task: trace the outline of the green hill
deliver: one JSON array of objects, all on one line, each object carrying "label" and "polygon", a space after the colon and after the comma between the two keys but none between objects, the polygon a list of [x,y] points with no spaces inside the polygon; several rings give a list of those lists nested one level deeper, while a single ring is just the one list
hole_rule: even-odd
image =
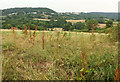
[{"label": "green hill", "polygon": [[40,14],[44,12],[46,14],[57,13],[53,10],[48,8],[33,8],[29,7],[26,7],[22,8],[14,8],[6,9],[2,10],[2,14],[5,15],[18,13],[16,14],[28,14],[35,13]]},{"label": "green hill", "polygon": [[106,18],[113,19],[118,19],[118,13],[112,12],[105,12],[107,13],[101,12],[91,12],[91,14],[96,15],[98,15]]},{"label": "green hill", "polygon": [[59,17],[66,17],[66,19],[69,19],[67,20],[72,19],[78,20],[83,19],[89,19],[96,18],[94,19],[106,18],[116,20],[118,19],[118,13],[112,12],[105,13],[103,12],[96,12],[82,13],[76,14],[70,13],[66,13],[68,12],[62,13],[60,15],[60,13],[48,8],[39,7],[37,8],[28,7],[25,7],[21,8],[14,8],[4,9],[2,10],[2,14],[3,16],[17,14],[17,15],[21,14],[34,14],[34,16],[32,15],[32,18],[36,18],[34,17],[38,18],[46,18],[43,16],[40,17],[40,14],[50,15],[49,19],[52,18],[57,19]]}]

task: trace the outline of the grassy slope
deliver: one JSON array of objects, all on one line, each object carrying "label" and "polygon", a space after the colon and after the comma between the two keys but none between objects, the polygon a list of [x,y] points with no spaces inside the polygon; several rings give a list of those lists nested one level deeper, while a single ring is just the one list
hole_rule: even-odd
[{"label": "grassy slope", "polygon": [[[87,67],[88,73],[85,74],[86,79],[100,80],[107,79],[112,79],[113,81],[113,76],[115,68],[115,64],[116,65],[118,61],[116,60],[117,58],[117,44],[115,43],[110,42],[109,38],[107,35],[101,34],[92,35],[88,33],[84,34],[85,33],[77,33],[77,37],[76,34],[71,32],[70,35],[68,31],[67,35],[63,38],[62,38],[64,32],[61,32],[60,35],[58,42],[58,48],[56,51],[56,46],[57,32],[48,32],[48,37],[46,31],[45,36],[45,48],[43,51],[42,46],[42,32],[37,32],[37,35],[34,41],[29,41],[29,38],[25,38],[24,36],[25,35],[20,32],[16,32],[16,37],[14,40],[12,33],[12,31],[7,32],[3,31],[2,33],[2,37],[3,57],[3,69],[2,78],[5,79],[15,79],[13,80],[22,79],[38,80],[43,79],[76,79],[76,71],[80,69],[82,69],[82,60],[81,55],[83,48],[85,49],[85,53],[87,56]],[[52,38],[50,38],[51,36],[52,34]]]}]

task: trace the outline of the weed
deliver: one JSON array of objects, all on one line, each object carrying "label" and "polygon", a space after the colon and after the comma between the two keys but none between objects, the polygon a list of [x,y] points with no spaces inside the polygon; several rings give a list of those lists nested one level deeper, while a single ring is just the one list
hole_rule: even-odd
[{"label": "weed", "polygon": [[119,71],[117,65],[116,66],[115,73],[115,77],[113,74],[114,80],[115,80],[119,82]]}]

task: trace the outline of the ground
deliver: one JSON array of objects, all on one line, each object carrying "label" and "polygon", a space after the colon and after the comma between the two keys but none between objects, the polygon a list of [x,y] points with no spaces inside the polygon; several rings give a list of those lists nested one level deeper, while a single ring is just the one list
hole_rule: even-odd
[{"label": "ground", "polygon": [[[15,32],[14,36],[12,31],[13,30],[9,31],[2,30],[2,63],[2,79],[23,80],[28,80],[26,79],[33,80],[59,80],[70,79],[75,80],[73,79],[102,80],[106,80],[104,79],[110,80],[114,80],[113,76],[115,73],[115,67],[118,61],[117,59],[118,55],[117,53],[118,51],[117,47],[118,43],[119,42],[113,42],[109,39],[109,35],[102,33],[93,33],[73,32],[67,32],[63,31],[61,32],[51,31],[47,31],[43,33],[43,31],[37,31],[35,37],[36,38],[30,39],[29,30],[26,36],[22,31],[15,31]],[[79,70],[85,70],[83,66],[86,66],[86,70],[84,75],[82,72],[84,71],[80,72]],[[81,72],[82,73],[84,77],[81,76]],[[84,55],[86,58],[84,59]],[[84,60],[84,62],[83,63],[83,58]]]}]

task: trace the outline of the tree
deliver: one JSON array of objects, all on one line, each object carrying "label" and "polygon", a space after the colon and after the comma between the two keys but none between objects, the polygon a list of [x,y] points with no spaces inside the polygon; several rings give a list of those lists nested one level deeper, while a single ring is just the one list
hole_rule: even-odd
[{"label": "tree", "polygon": [[102,18],[98,19],[97,18],[98,23],[105,24],[105,20]]},{"label": "tree", "polygon": [[65,31],[67,31],[71,29],[72,31],[71,27],[72,23],[70,22],[69,22],[63,25],[64,32]]},{"label": "tree", "polygon": [[41,26],[38,26],[38,30],[44,30],[45,27]]},{"label": "tree", "polygon": [[7,24],[6,27],[8,29],[9,29],[13,26],[11,24]]},{"label": "tree", "polygon": [[49,28],[53,28],[54,27],[54,23],[55,23],[54,19],[50,19],[49,26]]},{"label": "tree", "polygon": [[70,26],[69,29],[71,31],[75,28],[72,26]]},{"label": "tree", "polygon": [[65,24],[67,23],[66,19],[62,17],[58,18],[56,23],[57,25],[57,26],[61,27]]},{"label": "tree", "polygon": [[86,24],[86,28],[90,30],[91,29],[95,29],[92,27],[96,26],[95,27],[98,25],[98,21],[95,19],[91,19],[89,20],[88,20]]},{"label": "tree", "polygon": [[73,25],[75,29],[84,29],[85,27],[85,23],[79,22],[78,22]]},{"label": "tree", "polygon": [[35,27],[38,25],[32,24],[30,26],[32,30],[35,30]]},{"label": "tree", "polygon": [[19,25],[15,26],[19,29],[21,29],[21,25]]},{"label": "tree", "polygon": [[113,26],[113,21],[112,20],[108,20],[106,23],[106,27],[108,28]]}]

